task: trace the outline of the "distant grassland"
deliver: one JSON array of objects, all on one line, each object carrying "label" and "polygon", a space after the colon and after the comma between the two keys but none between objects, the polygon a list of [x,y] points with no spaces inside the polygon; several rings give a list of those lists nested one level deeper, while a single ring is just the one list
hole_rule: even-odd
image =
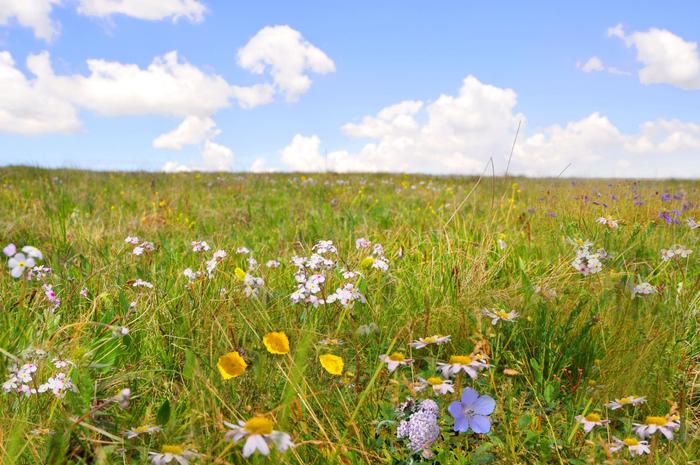
[{"label": "distant grassland", "polygon": [[[691,229],[685,220],[700,216],[699,182],[446,177],[396,175],[194,174],[100,173],[15,167],[0,169],[0,245],[37,246],[53,273],[44,278],[62,301],[54,313],[39,280],[13,279],[5,267],[0,276],[0,382],[4,382],[26,348],[37,348],[74,363],[67,373],[77,389],[61,399],[47,393],[28,396],[0,392],[0,456],[5,464],[144,464],[167,443],[203,454],[189,463],[353,463],[528,464],[698,463],[700,407],[698,308],[700,297],[698,229]],[[318,240],[333,240],[340,268],[361,272],[354,282],[366,300],[351,306],[294,304],[289,296],[297,289],[292,256],[309,256]],[[396,407],[409,396],[434,399],[440,406],[440,437],[430,446],[431,458],[411,453],[396,435]],[[255,415],[266,416],[297,445],[283,453],[242,458],[241,446],[224,440],[224,422],[244,421]],[[497,400],[489,435],[455,434],[447,407],[467,385]],[[492,366],[473,380],[462,374],[454,379],[455,393],[437,397],[430,389],[414,393],[411,383],[435,375],[436,364],[454,354],[486,354]],[[626,449],[612,454],[607,445],[615,438],[634,437],[631,423],[667,414],[681,425],[670,442],[658,434],[649,439],[651,454],[632,459]],[[608,253],[601,272],[584,277],[570,264],[576,257],[576,240],[588,240]],[[355,247],[359,237],[382,245],[390,266],[386,272],[360,265],[369,252]],[[224,381],[217,368],[219,356],[236,350],[249,365],[243,375]],[[261,341],[270,331],[285,331],[291,347],[287,355],[270,354]],[[575,416],[595,412],[611,422],[585,435]],[[415,362],[389,373],[379,357],[397,350]],[[324,370],[317,357],[328,352],[344,359],[343,375],[334,376]],[[265,281],[257,296],[248,297],[236,267]],[[410,341],[436,334],[452,336],[448,344],[412,350]],[[647,403],[612,411],[603,404],[628,395],[646,396]],[[481,311],[496,308],[520,313],[515,321],[493,324]],[[662,261],[661,251],[677,244],[696,250],[687,258]],[[135,256],[126,236],[154,242],[154,251]],[[160,431],[127,440],[122,433],[142,425],[160,425]],[[228,253],[208,278],[204,263],[220,248]],[[335,269],[329,272],[324,296],[345,281]],[[633,298],[632,288],[646,281],[658,292]],[[191,251],[192,240],[205,240],[212,249],[199,254]],[[126,387],[132,392],[126,409],[114,401]],[[620,221],[617,230],[595,222],[600,215]],[[44,360],[36,376],[43,381],[51,371]],[[189,285],[183,270],[204,271]],[[323,346],[321,339],[338,338],[343,345]],[[132,285],[137,278],[154,284],[152,289]],[[281,262],[278,268],[265,267],[273,258]],[[237,247],[247,247],[252,254],[236,254]]]}]

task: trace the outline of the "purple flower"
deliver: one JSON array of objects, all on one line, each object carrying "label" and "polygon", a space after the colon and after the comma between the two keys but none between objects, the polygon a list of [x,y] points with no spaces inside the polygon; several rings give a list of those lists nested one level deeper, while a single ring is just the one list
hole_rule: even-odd
[{"label": "purple flower", "polygon": [[664,193],[660,198],[661,201],[664,202],[671,200],[672,197],[671,194],[667,193]]},{"label": "purple flower", "polygon": [[454,417],[454,431],[459,432],[466,432],[470,429],[476,433],[481,434],[489,433],[491,426],[489,415],[495,410],[495,400],[487,395],[480,396],[473,388],[465,388],[462,393],[461,397],[461,401],[455,401],[450,404],[448,408],[449,413]]}]

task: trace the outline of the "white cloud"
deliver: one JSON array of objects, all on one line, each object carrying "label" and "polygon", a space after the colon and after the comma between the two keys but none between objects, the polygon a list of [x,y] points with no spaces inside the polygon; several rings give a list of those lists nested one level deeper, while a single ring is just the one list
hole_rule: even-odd
[{"label": "white cloud", "polygon": [[[434,102],[406,101],[386,107],[375,116],[366,116],[358,123],[345,124],[342,129],[348,136],[374,139],[355,152],[337,150],[327,154],[327,168],[334,171],[377,171],[474,174],[481,173],[491,157],[498,173],[503,173],[518,121],[526,119],[515,111],[517,96],[513,90],[485,84],[469,75],[456,96],[442,95]],[[700,124],[660,119],[643,123],[636,132],[624,133],[602,114],[593,113],[583,118],[561,125],[557,124],[529,132],[524,127],[515,149],[510,172],[536,176],[555,176],[571,163],[566,175],[610,175],[616,169],[624,168],[621,174],[631,177],[635,172],[649,175],[648,162],[667,156],[692,156],[700,150]],[[308,137],[297,134],[289,145],[281,151],[281,162],[295,171],[321,171],[326,169],[326,160],[320,153],[321,140],[315,135]],[[684,175],[684,170],[664,170],[665,175]],[[398,118],[406,124],[393,124]]]},{"label": "white cloud", "polygon": [[268,84],[259,84],[251,86],[232,86],[231,90],[232,96],[236,98],[240,106],[245,109],[249,109],[261,105],[271,103],[274,99],[275,92],[274,87]]},{"label": "white cloud", "polygon": [[183,172],[188,172],[193,170],[186,165],[173,161],[167,161],[161,169],[164,172],[172,173]]},{"label": "white cloud", "polygon": [[582,63],[577,63],[577,67],[583,71],[587,73],[598,71],[603,71],[605,68],[601,59],[596,56],[591,56],[585,63],[581,64]]},{"label": "white cloud", "polygon": [[294,171],[324,171],[326,167],[326,160],[320,152],[320,140],[318,136],[314,135],[307,137],[297,133],[293,138],[290,144],[280,151],[281,158],[282,162]]},{"label": "white cloud", "polygon": [[209,171],[227,171],[231,169],[234,161],[234,154],[229,148],[208,140],[204,144],[202,152],[203,164],[203,169]]},{"label": "white cloud", "polygon": [[273,172],[274,170],[270,167],[269,167],[267,159],[263,157],[257,157],[250,166],[249,171],[254,173],[258,173]]},{"label": "white cloud", "polygon": [[618,25],[608,30],[608,35],[622,39],[628,47],[635,47],[637,52],[637,59],[643,66],[639,71],[639,80],[644,84],[669,84],[687,90],[700,89],[700,58],[696,42],[687,41],[665,29],[652,28],[645,32],[637,31],[626,35],[622,25]]},{"label": "white cloud", "polygon": [[209,117],[188,116],[175,129],[156,138],[153,142],[153,148],[179,150],[188,145],[195,145],[203,143],[204,141],[212,138],[221,132],[216,127],[216,123]]},{"label": "white cloud", "polygon": [[52,41],[58,33],[60,27],[52,20],[50,16],[53,5],[60,4],[61,0],[0,0],[0,25],[7,25],[13,17],[20,25],[33,30],[35,37],[48,41]]},{"label": "white cloud", "polygon": [[174,21],[183,18],[196,22],[202,21],[206,10],[205,5],[198,0],[80,0],[77,9],[78,13],[88,16],[105,17],[116,14],[120,14],[144,20],[156,21],[170,18]]},{"label": "white cloud", "polygon": [[299,32],[286,25],[265,27],[256,33],[245,46],[238,50],[238,62],[241,67],[255,74],[262,74],[269,68],[270,74],[277,89],[285,94],[287,101],[297,101],[300,95],[308,91],[312,81],[306,73],[307,69],[320,74],[336,71],[334,63],[325,53],[303,38]]},{"label": "white cloud", "polygon": [[80,127],[77,109],[74,105],[44,87],[43,83],[39,78],[29,79],[17,69],[10,53],[6,52],[0,52],[0,131],[31,135],[51,132],[56,133],[68,133],[77,131]]}]

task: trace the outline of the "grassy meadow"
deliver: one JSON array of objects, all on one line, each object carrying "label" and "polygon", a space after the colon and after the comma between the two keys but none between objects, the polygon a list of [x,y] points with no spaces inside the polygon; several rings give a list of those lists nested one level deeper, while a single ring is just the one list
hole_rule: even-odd
[{"label": "grassy meadow", "polygon": [[[699,249],[692,218],[700,220],[698,182],[546,179],[313,174],[105,173],[13,167],[0,169],[1,246],[17,246],[0,276],[0,383],[0,461],[5,464],[145,464],[150,463],[253,464],[679,464],[700,463]],[[495,400],[488,434],[454,431],[455,419],[448,409],[467,387]],[[439,410],[432,418],[438,426],[417,449],[396,434],[402,422],[413,422],[417,404],[404,404],[407,398],[436,401]],[[16,256],[27,245],[40,250],[34,270]],[[259,449],[244,459],[245,445],[254,436],[271,450],[266,458]],[[642,438],[634,424],[670,429],[672,441],[659,431]],[[439,369],[460,360],[474,369],[444,374]],[[431,336],[451,336],[421,348],[410,343]],[[583,272],[572,264],[579,254],[590,268]],[[193,251],[192,241],[206,241],[210,250]],[[642,440],[647,440],[649,453],[632,454]],[[447,379],[445,395],[436,392],[437,378]],[[622,400],[628,396],[645,397],[637,403]]]}]

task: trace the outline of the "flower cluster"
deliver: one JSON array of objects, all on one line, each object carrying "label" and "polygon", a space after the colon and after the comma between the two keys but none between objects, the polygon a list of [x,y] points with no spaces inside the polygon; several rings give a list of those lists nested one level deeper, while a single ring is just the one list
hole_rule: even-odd
[{"label": "flower cluster", "polygon": [[[66,391],[77,391],[67,373],[73,365],[71,361],[54,358],[50,362],[45,362],[47,355],[43,350],[30,350],[23,355],[30,359],[21,365],[10,366],[8,379],[2,384],[2,388],[5,393],[13,392],[27,397],[38,394],[49,393],[58,398],[64,398]],[[43,383],[39,383],[39,374],[50,370],[51,373]]]},{"label": "flower cluster", "polygon": [[619,225],[619,222],[611,217],[610,216],[604,217],[601,216],[596,219],[596,223],[601,224],[606,226],[610,229],[618,229]]},{"label": "flower cluster", "polygon": [[661,259],[664,261],[669,261],[674,258],[679,259],[687,258],[693,251],[688,249],[681,245],[675,245],[667,249],[661,249]]},{"label": "flower cluster", "polygon": [[127,236],[124,242],[134,246],[132,250],[132,254],[137,256],[141,256],[146,252],[151,252],[155,250],[155,246],[153,242],[147,241],[142,241],[136,236]]},{"label": "flower cluster", "polygon": [[597,273],[602,271],[602,261],[608,256],[604,250],[600,249],[594,252],[591,249],[593,244],[589,241],[577,241],[576,259],[570,264],[584,276]]},{"label": "flower cluster", "polygon": [[10,275],[14,278],[20,278],[25,272],[25,270],[31,271],[36,266],[36,260],[43,260],[43,254],[35,247],[26,245],[22,247],[21,252],[17,250],[16,246],[11,243],[4,248],[3,252],[8,258],[7,265],[10,271]]},{"label": "flower cluster", "polygon": [[423,452],[427,457],[430,448],[440,434],[440,428],[438,424],[439,408],[436,402],[430,399],[426,399],[418,403],[409,400],[399,407],[399,413],[406,418],[399,423],[397,430],[397,439],[408,439],[407,447],[412,453]]}]

